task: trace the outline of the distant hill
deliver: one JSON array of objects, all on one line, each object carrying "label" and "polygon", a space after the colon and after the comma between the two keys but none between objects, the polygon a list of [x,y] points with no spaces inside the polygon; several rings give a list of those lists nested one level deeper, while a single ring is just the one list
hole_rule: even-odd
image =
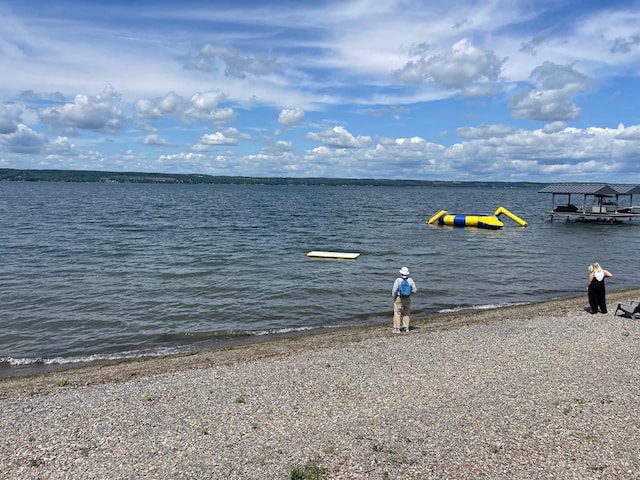
[{"label": "distant hill", "polygon": [[126,183],[204,184],[249,184],[272,185],[300,185],[357,186],[454,186],[502,188],[509,187],[539,187],[544,184],[529,182],[494,182],[476,181],[464,182],[429,180],[356,179],[334,178],[312,178],[266,177],[218,176],[195,174],[179,174],[95,171],[73,170],[37,170],[0,168],[0,181],[22,181],[79,182]]}]

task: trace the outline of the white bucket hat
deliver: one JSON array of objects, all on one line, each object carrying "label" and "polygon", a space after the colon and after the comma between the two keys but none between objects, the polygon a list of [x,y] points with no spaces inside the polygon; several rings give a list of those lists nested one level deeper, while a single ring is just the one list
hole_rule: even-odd
[{"label": "white bucket hat", "polygon": [[410,273],[408,268],[407,267],[403,267],[399,270],[399,274],[408,276]]}]

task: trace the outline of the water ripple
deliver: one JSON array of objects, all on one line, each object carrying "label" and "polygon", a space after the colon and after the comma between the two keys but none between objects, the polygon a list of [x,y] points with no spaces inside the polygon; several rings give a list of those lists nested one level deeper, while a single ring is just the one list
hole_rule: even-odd
[{"label": "water ripple", "polygon": [[[548,221],[543,214],[549,200],[532,188],[508,189],[449,187],[362,187],[20,183],[0,183],[0,213],[4,222],[0,234],[0,290],[3,296],[0,305],[0,363],[96,358],[191,348],[241,336],[389,321],[391,314],[391,285],[400,266],[409,265],[420,291],[412,303],[415,314],[528,302],[561,295],[583,293],[587,265],[596,259],[614,272],[613,287],[635,286],[636,272],[624,253],[639,247],[638,225],[589,225]],[[530,222],[526,229],[508,224],[498,231],[425,225],[426,218],[443,208],[455,213],[491,213],[501,204]],[[355,261],[337,261],[306,258],[309,250],[359,251],[362,257]]]}]

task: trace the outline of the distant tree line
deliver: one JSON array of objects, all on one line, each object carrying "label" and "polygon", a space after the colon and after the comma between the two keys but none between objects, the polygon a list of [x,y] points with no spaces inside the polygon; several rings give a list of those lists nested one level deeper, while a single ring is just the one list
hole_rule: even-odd
[{"label": "distant tree line", "polygon": [[461,186],[502,188],[511,186],[526,187],[539,187],[544,184],[530,182],[504,182],[476,181],[462,182],[431,180],[356,179],[340,178],[249,177],[237,176],[216,176],[197,174],[174,174],[152,173],[94,171],[74,170],[40,170],[0,168],[0,181],[16,181],[81,182],[124,183],[155,183],[178,184],[240,184],[271,185],[316,185],[339,186]]}]

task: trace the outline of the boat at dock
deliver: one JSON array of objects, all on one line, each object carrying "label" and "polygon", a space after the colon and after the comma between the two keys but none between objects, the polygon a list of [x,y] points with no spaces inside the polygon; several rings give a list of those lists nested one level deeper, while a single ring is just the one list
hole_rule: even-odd
[{"label": "boat at dock", "polygon": [[556,219],[572,220],[584,222],[618,223],[640,218],[640,206],[633,206],[633,195],[640,195],[640,185],[633,184],[574,183],[552,184],[539,191],[539,193],[552,193],[552,210],[545,213],[552,221]]}]

